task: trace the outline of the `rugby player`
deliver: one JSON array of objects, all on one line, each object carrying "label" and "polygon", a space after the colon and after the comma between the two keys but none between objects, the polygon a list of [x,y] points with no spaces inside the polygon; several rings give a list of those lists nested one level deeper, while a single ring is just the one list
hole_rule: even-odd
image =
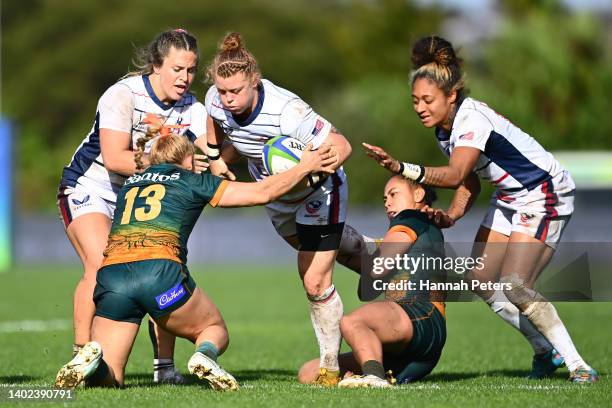
[{"label": "rugby player", "polygon": [[[198,61],[197,41],[191,34],[181,28],[160,33],[146,48],[139,51],[137,64],[138,70],[127,74],[120,81],[108,88],[99,100],[93,127],[75,152],[70,162],[63,170],[58,193],[58,207],[68,238],[82,261],[84,272],[76,287],[73,299],[74,340],[73,355],[86,343],[91,340],[91,326],[94,315],[93,291],[96,283],[96,273],[101,264],[117,200],[117,193],[127,177],[135,173],[137,169],[134,160],[136,141],[145,135],[151,117],[159,118],[168,128],[192,141],[206,133],[204,120],[205,108],[188,90],[194,79]],[[173,366],[174,337],[159,330],[150,322],[149,328],[154,351],[154,382],[181,383],[183,379]],[[204,169],[206,165],[201,156],[195,162],[198,171]],[[199,143],[206,145],[203,137]]]},{"label": "rugby player", "polygon": [[236,178],[227,166],[242,156],[247,157],[250,176],[257,181],[262,181],[268,176],[261,159],[262,148],[268,140],[280,135],[295,138],[305,143],[311,143],[316,147],[323,143],[332,144],[338,155],[338,162],[334,165],[336,172],[308,189],[305,195],[274,201],[265,207],[277,232],[289,245],[298,250],[298,268],[309,302],[311,319],[320,350],[321,362],[319,375],[314,382],[320,385],[335,386],[339,380],[338,354],[341,340],[339,325],[343,312],[342,301],[332,281],[333,268],[338,254],[338,261],[354,269],[360,268],[360,254],[365,248],[367,239],[345,223],[348,189],[347,178],[341,166],[351,153],[351,145],[326,119],[314,112],[312,108],[295,94],[262,78],[255,58],[245,47],[239,33],[230,33],[224,39],[208,70],[209,79],[214,83],[207,93],[205,104],[208,115],[208,155],[212,173],[234,180]]},{"label": "rugby player", "polygon": [[[403,384],[419,380],[431,372],[439,360],[446,338],[444,292],[432,292],[420,289],[420,282],[442,282],[446,279],[442,270],[423,268],[412,274],[405,270],[397,269],[386,272],[392,274],[384,286],[385,299],[363,305],[341,319],[341,334],[353,351],[339,356],[341,374],[345,376],[338,386],[352,388],[363,387],[386,388],[398,383]],[[384,203],[390,226],[375,256],[392,259],[399,254],[410,256],[444,257],[444,239],[441,231],[422,209],[432,204],[435,194],[432,190],[400,176],[393,176],[387,183],[384,190]],[[312,360],[303,365],[298,375],[299,382],[308,383],[314,375],[318,360]],[[385,274],[379,273],[375,279],[381,279]],[[412,288],[408,286],[408,282],[415,284]],[[367,284],[375,284],[370,278]],[[372,272],[363,270],[362,275]]]},{"label": "rugby player", "polygon": [[[229,340],[226,326],[221,315],[214,304],[194,282],[186,265],[187,245],[188,238],[205,205],[226,207],[247,206],[265,204],[286,193],[311,172],[334,173],[335,153],[325,144],[311,152],[312,144],[308,144],[299,164],[282,174],[270,177],[260,183],[241,183],[224,180],[207,172],[199,174],[193,173],[194,146],[187,138],[162,130],[162,135],[154,140],[148,159],[149,167],[142,173],[128,178],[119,193],[113,223],[93,296],[96,309],[92,327],[92,341],[85,344],[71,361],[62,367],[57,375],[55,385],[62,388],[73,388],[84,381],[90,386],[123,386],[125,367],[142,319],[147,313],[161,327],[171,333],[194,342],[197,347],[188,364],[189,372],[208,382],[215,390],[238,389],[238,381],[217,364],[217,357],[226,349]],[[156,133],[150,128],[145,139],[151,139]],[[138,144],[142,150],[148,140]]]},{"label": "rugby player", "polygon": [[439,36],[421,38],[413,47],[412,103],[424,127],[435,128],[435,135],[440,148],[449,158],[449,165],[441,167],[426,167],[396,160],[379,147],[364,144],[367,154],[388,170],[420,183],[457,190],[448,210],[426,209],[440,227],[450,227],[468,211],[480,189],[478,175],[496,187],[487,213],[476,235],[473,257],[485,257],[485,268],[479,271],[472,270],[467,278],[478,281],[499,281],[508,285],[504,291],[477,291],[494,312],[522,333],[535,351],[530,378],[542,378],[550,375],[564,362],[569,368],[571,382],[588,383],[597,381],[597,373],[580,356],[554,306],[534,289],[534,283],[553,255],[562,233],[573,212],[575,185],[569,173],[537,141],[483,103],[467,96],[460,62],[451,44]]}]

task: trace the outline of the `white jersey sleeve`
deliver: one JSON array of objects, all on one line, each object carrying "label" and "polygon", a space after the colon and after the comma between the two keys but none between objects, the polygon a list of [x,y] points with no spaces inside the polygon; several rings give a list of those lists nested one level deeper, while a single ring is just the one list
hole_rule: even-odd
[{"label": "white jersey sleeve", "polygon": [[451,135],[451,142],[456,147],[472,147],[484,152],[486,144],[494,127],[490,120],[480,112],[473,109],[462,109],[458,114]]},{"label": "white jersey sleeve", "polygon": [[112,86],[103,94],[98,103],[99,121],[99,128],[114,130],[131,134],[133,125],[134,99],[131,89],[127,86],[118,82]]},{"label": "white jersey sleeve", "polygon": [[306,144],[312,143],[314,148],[318,148],[323,142],[328,135],[332,127],[331,123],[316,113],[307,103],[297,98],[289,101],[281,111],[280,122],[280,130],[282,135],[292,137],[301,141]]},{"label": "white jersey sleeve", "polygon": [[207,116],[207,112],[205,106],[200,102],[196,102],[191,106],[192,113],[192,117],[190,126],[190,130],[195,136],[195,138],[205,135],[207,130],[206,128]]},{"label": "white jersey sleeve", "polygon": [[206,111],[209,115],[211,112],[213,100],[216,96],[217,92],[215,85],[211,85],[213,86],[210,86],[206,94],[204,102],[205,104]]}]

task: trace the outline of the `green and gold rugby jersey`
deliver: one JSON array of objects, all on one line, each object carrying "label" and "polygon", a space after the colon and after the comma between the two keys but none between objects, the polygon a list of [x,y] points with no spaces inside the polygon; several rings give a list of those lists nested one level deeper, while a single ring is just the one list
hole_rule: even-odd
[{"label": "green and gold rugby jersey", "polygon": [[445,281],[446,274],[442,266],[444,259],[444,238],[441,231],[426,214],[417,210],[406,209],[400,212],[390,221],[389,231],[397,231],[407,233],[414,242],[406,254],[417,262],[420,266],[411,271],[394,271],[390,281],[395,282],[403,280],[408,280],[415,283],[415,290],[387,290],[385,296],[389,299],[401,303],[420,301],[429,301],[445,316],[445,306],[444,302],[445,294],[437,291],[432,291],[422,287],[421,283]]},{"label": "green and gold rugby jersey", "polygon": [[119,193],[113,222],[102,266],[152,259],[166,259],[186,264],[188,238],[201,212],[206,205],[216,206],[221,198],[228,182],[207,172],[200,174],[196,174],[172,164],[151,165],[144,173],[134,175],[127,179]]}]

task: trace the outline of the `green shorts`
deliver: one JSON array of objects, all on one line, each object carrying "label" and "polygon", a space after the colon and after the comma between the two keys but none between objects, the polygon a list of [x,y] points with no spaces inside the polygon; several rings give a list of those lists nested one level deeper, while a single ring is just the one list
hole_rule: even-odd
[{"label": "green shorts", "polygon": [[398,384],[411,382],[421,379],[431,372],[440,358],[446,339],[446,325],[445,318],[431,302],[423,301],[416,301],[409,303],[398,303],[411,319],[413,327],[413,336],[408,346],[400,353],[383,352],[383,365],[386,370],[392,370]]},{"label": "green shorts", "polygon": [[96,306],[96,315],[116,321],[130,322],[139,324],[144,316],[148,313],[152,318],[157,319],[181,307],[191,296],[196,286],[195,282],[191,277],[186,266],[174,261],[159,259],[141,261],[109,265],[100,269],[97,274],[97,282],[94,292],[94,302]]}]

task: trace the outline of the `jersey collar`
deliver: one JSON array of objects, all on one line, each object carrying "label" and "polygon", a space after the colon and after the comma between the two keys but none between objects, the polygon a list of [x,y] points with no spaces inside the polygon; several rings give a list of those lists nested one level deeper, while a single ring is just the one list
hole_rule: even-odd
[{"label": "jersey collar", "polygon": [[260,113],[262,109],[265,97],[264,87],[262,82],[260,82],[258,88],[258,99],[257,103],[255,107],[251,113],[244,121],[240,121],[232,115],[232,117],[237,124],[242,127],[250,125]]},{"label": "jersey collar", "polygon": [[[440,141],[448,141],[450,137],[450,133],[452,132],[452,128],[451,127],[451,132],[447,132],[446,130],[441,127],[437,127],[435,128],[435,132],[436,138]],[[465,99],[465,97],[462,97],[458,102],[456,111],[455,116],[456,117],[461,107],[461,106]]]},{"label": "jersey collar", "polygon": [[143,75],[142,77],[145,87],[146,90],[148,94],[154,103],[162,109],[165,110],[171,109],[174,105],[175,103],[168,105],[164,104],[156,95],[154,91],[150,82],[149,75]]}]

